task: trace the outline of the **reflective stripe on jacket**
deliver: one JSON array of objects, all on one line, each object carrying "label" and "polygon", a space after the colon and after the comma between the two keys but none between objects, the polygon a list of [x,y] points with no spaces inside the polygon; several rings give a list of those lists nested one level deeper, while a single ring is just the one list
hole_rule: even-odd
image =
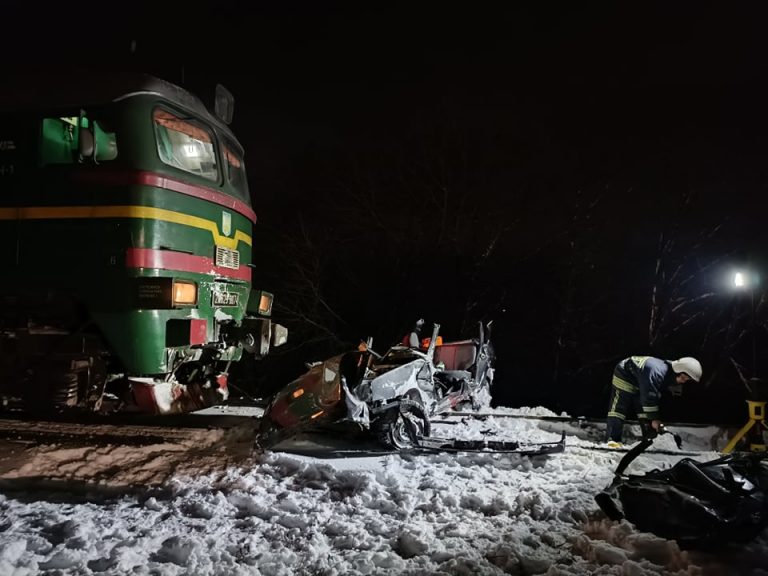
[{"label": "reflective stripe on jacket", "polygon": [[659,406],[662,392],[668,385],[674,382],[674,374],[669,363],[664,360],[648,356],[633,356],[620,361],[615,368],[612,383],[615,388],[631,394],[640,394],[640,402],[642,410],[637,417],[655,420],[660,419],[660,410]]}]

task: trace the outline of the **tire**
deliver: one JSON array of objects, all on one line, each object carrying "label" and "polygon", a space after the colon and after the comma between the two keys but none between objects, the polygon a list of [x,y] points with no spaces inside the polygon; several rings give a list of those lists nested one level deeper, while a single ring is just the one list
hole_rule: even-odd
[{"label": "tire", "polygon": [[390,409],[382,419],[377,435],[380,442],[389,448],[397,450],[407,450],[418,446],[418,436],[430,436],[430,422],[422,405],[418,402],[408,399],[402,399],[398,408]]},{"label": "tire", "polygon": [[261,450],[268,450],[289,436],[284,429],[281,428],[272,421],[266,413],[260,423],[256,439],[256,445]]}]

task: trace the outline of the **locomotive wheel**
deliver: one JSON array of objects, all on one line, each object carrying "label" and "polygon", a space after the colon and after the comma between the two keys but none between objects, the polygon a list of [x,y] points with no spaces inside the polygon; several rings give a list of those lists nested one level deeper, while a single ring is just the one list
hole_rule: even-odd
[{"label": "locomotive wheel", "polygon": [[52,366],[34,372],[24,385],[23,402],[25,410],[32,414],[44,416],[58,411],[76,406],[78,401],[79,385],[78,374],[70,371],[58,372]]},{"label": "locomotive wheel", "polygon": [[54,407],[59,408],[67,408],[77,406],[79,397],[79,381],[78,374],[74,372],[68,372],[58,375],[56,375],[50,384],[51,400]]},{"label": "locomotive wheel", "polygon": [[418,402],[408,399],[402,399],[398,409],[390,409],[383,418],[378,431],[378,438],[385,446],[398,450],[406,450],[418,446],[418,436],[429,436],[430,430],[430,422],[422,405]]}]

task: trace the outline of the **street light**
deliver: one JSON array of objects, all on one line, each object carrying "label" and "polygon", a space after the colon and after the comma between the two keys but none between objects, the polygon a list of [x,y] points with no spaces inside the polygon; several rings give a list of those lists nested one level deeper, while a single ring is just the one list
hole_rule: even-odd
[{"label": "street light", "polygon": [[749,290],[753,292],[759,283],[759,278],[758,274],[754,269],[746,268],[739,268],[732,270],[731,283],[732,287],[738,290]]}]

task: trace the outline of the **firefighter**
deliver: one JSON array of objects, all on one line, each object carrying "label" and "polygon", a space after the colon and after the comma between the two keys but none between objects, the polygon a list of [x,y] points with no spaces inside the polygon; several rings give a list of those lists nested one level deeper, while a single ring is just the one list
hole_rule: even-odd
[{"label": "firefighter", "polygon": [[608,443],[612,446],[621,446],[624,423],[630,411],[636,412],[644,436],[655,436],[661,427],[659,402],[663,391],[673,385],[700,381],[702,374],[702,367],[697,359],[690,357],[684,357],[677,360],[664,360],[648,356],[632,356],[619,362],[614,369],[610,399],[606,422]]},{"label": "firefighter", "polygon": [[401,345],[405,347],[415,348],[419,348],[421,341],[420,335],[423,326],[425,322],[423,318],[416,321],[416,322],[412,330],[404,335],[402,340]]}]

